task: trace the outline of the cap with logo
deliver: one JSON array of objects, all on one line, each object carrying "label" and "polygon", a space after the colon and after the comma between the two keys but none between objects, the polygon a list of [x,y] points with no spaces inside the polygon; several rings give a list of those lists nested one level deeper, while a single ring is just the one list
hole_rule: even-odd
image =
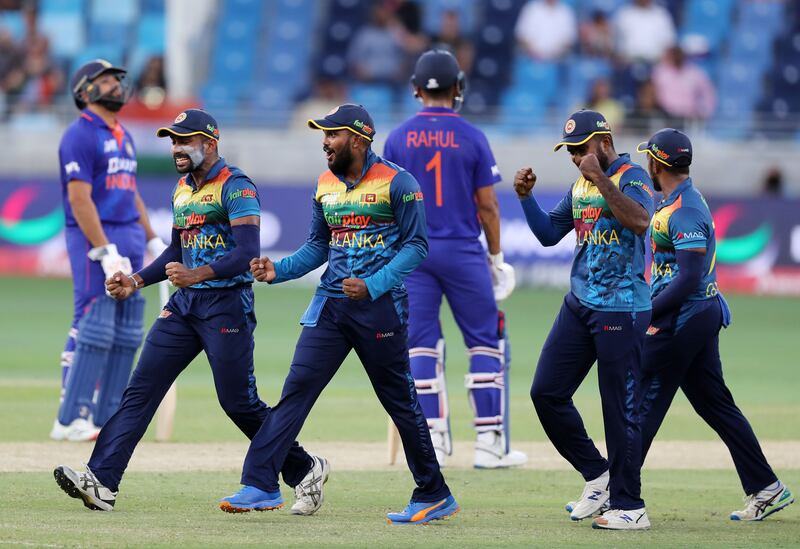
[{"label": "cap with logo", "polygon": [[590,110],[581,110],[572,114],[565,124],[562,139],[560,142],[555,145],[554,151],[558,151],[563,145],[576,146],[584,144],[595,135],[612,133],[610,127],[604,116],[598,112]]},{"label": "cap with logo", "polygon": [[662,164],[671,167],[685,167],[690,165],[692,161],[692,147],[691,142],[687,135],[676,129],[670,128],[666,128],[657,132],[646,142],[640,143],[637,147],[637,152],[646,153]]},{"label": "cap with logo", "polygon": [[159,137],[175,136],[184,137],[195,135],[203,135],[216,140],[220,140],[220,132],[216,121],[208,112],[198,109],[187,109],[178,115],[171,126],[159,128],[155,134]]},{"label": "cap with logo", "polygon": [[375,132],[373,120],[365,108],[361,105],[347,103],[339,106],[329,112],[324,118],[318,119],[308,119],[308,127],[312,129],[331,130],[339,130],[346,129],[370,141],[374,138]]},{"label": "cap with logo", "polygon": [[91,85],[92,81],[101,75],[107,73],[114,74],[120,81],[127,73],[126,69],[116,66],[104,59],[95,59],[84,64],[76,71],[71,80],[70,85],[75,103],[78,108],[82,109],[86,107],[86,103],[81,97],[82,92],[87,92],[89,102],[95,102],[99,97],[99,90]]}]

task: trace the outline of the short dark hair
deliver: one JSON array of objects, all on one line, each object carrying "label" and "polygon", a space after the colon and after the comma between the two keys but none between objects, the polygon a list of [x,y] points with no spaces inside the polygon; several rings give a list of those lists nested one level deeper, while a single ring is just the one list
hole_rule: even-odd
[{"label": "short dark hair", "polygon": [[665,170],[669,173],[673,175],[689,175],[690,171],[690,166],[665,166]]},{"label": "short dark hair", "polygon": [[421,89],[423,94],[433,99],[439,99],[446,98],[453,90],[455,85],[448,88],[440,89]]}]

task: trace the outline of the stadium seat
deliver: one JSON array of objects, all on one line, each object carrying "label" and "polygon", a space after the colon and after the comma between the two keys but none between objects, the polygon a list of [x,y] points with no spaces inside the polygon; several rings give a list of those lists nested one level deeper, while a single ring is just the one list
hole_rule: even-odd
[{"label": "stadium seat", "polygon": [[40,0],[38,3],[38,10],[40,14],[48,13],[55,14],[80,14],[84,12],[85,8],[86,0]]},{"label": "stadium seat", "polygon": [[122,46],[115,44],[95,44],[85,48],[77,55],[74,58],[73,68],[76,68],[92,60],[100,58],[107,60],[113,64],[121,66],[124,62],[124,55]]},{"label": "stadium seat", "polygon": [[91,21],[95,23],[106,23],[129,24],[133,23],[139,12],[138,0],[91,0],[90,17]]},{"label": "stadium seat", "polygon": [[443,14],[447,11],[454,11],[458,13],[461,30],[465,34],[470,34],[476,27],[476,0],[429,0],[423,3],[422,24],[424,31],[430,34],[438,34],[441,24]]},{"label": "stadium seat", "polygon": [[529,94],[538,96],[545,105],[549,104],[554,99],[559,83],[559,67],[557,63],[535,61],[524,55],[518,54],[513,63],[513,88],[518,89],[524,89]]},{"label": "stadium seat", "polygon": [[379,117],[384,120],[391,115],[393,107],[394,93],[393,88],[387,85],[375,84],[352,84],[349,90],[349,99],[351,102],[363,105],[370,113],[376,121]]},{"label": "stadium seat", "polygon": [[102,22],[92,21],[89,26],[88,39],[88,44],[115,44],[125,46],[129,44],[131,36],[131,27],[128,23],[110,22]]},{"label": "stadium seat", "polygon": [[504,93],[500,102],[501,111],[499,122],[502,128],[510,133],[525,134],[535,133],[539,127],[546,111],[546,107],[541,96],[527,89],[511,88]]},{"label": "stadium seat", "polygon": [[697,35],[705,37],[711,51],[718,52],[731,26],[732,16],[735,0],[688,0],[685,25],[681,33],[682,36]]},{"label": "stadium seat", "polygon": [[25,24],[20,11],[2,11],[0,14],[0,27],[8,30],[14,39],[18,40],[22,39],[25,33]]},{"label": "stadium seat", "polygon": [[38,26],[43,33],[49,37],[52,54],[58,57],[72,58],[80,53],[85,43],[85,32],[83,18],[76,14],[64,14],[44,13],[38,17]]},{"label": "stadium seat", "polygon": [[165,12],[165,0],[141,0],[141,11],[143,15],[163,15]]},{"label": "stadium seat", "polygon": [[163,14],[146,14],[141,17],[138,23],[136,34],[135,48],[154,53],[163,53],[165,45],[165,22]]}]

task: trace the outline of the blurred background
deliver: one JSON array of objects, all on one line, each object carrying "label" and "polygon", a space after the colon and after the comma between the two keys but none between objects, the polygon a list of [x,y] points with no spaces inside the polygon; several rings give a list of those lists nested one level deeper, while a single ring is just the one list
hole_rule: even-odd
[{"label": "blurred background", "polygon": [[726,292],[800,294],[800,113],[800,2],[787,0],[262,0],[0,0],[0,127],[5,139],[0,151],[0,275],[69,277],[64,247],[57,150],[62,131],[78,115],[66,86],[76,67],[98,56],[127,67],[136,92],[120,117],[136,140],[139,163],[138,185],[162,239],[170,235],[169,197],[176,177],[167,142],[154,137],[154,130],[191,105],[209,110],[220,122],[222,155],[248,173],[261,190],[263,251],[277,256],[295,249],[306,237],[310,195],[318,174],[325,169],[319,133],[308,130],[304,122],[347,100],[364,104],[377,123],[376,153],[392,127],[419,109],[407,83],[417,55],[435,45],[453,50],[467,75],[468,89],[462,114],[487,133],[505,181],[498,186],[503,220],[503,249],[525,285],[566,285],[574,243],[568,238],[555,248],[543,249],[530,233],[510,188],[515,170],[532,165],[539,175],[539,197],[545,206],[555,204],[578,174],[565,152],[552,153],[569,113],[584,106],[603,112],[611,123],[618,149],[643,163],[634,146],[665,125],[684,129],[695,143],[693,180],[709,199],[717,228],[720,287]]}]

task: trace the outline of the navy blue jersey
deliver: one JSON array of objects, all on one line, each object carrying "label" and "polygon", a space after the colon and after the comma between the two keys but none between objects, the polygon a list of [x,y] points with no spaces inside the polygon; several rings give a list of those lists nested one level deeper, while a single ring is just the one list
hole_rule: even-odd
[{"label": "navy blue jersey", "polygon": [[427,107],[391,132],[384,147],[384,158],[399,165],[411,173],[418,182],[423,193],[429,238],[477,238],[481,231],[474,194],[481,187],[492,185],[502,180],[485,135],[451,109],[440,107]]},{"label": "navy blue jersey", "polygon": [[77,226],[67,196],[67,186],[70,181],[76,180],[88,182],[92,187],[91,198],[95,205],[101,222],[122,224],[138,221],[139,214],[135,204],[137,163],[135,149],[131,136],[118,122],[114,128],[109,128],[98,115],[88,110],[84,110],[78,119],[69,126],[62,138],[59,149],[60,174],[65,215],[67,226]]}]

